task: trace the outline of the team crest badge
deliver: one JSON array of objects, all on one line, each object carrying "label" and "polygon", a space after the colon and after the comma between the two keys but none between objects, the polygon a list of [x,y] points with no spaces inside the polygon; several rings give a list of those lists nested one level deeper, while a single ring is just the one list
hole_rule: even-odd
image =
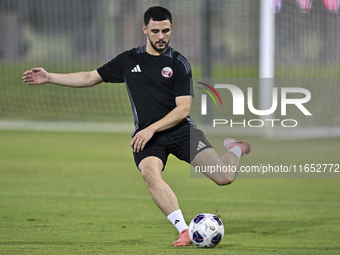
[{"label": "team crest badge", "polygon": [[164,67],[161,72],[163,77],[168,78],[170,78],[173,74],[173,70],[169,67]]}]

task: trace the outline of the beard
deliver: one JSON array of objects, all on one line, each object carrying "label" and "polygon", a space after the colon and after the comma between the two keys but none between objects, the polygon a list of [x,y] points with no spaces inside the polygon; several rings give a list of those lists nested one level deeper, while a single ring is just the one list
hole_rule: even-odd
[{"label": "beard", "polygon": [[[149,36],[148,35],[149,41],[153,49],[158,52],[161,53],[167,49],[168,45],[170,41],[170,40],[167,42],[166,42],[162,40],[158,41],[155,43],[152,42]],[[165,44],[164,45],[163,47],[157,47],[159,46],[155,45],[161,42]]]}]

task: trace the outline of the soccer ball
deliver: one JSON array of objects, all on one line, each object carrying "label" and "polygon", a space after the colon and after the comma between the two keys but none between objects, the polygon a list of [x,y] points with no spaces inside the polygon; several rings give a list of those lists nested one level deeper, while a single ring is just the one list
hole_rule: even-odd
[{"label": "soccer ball", "polygon": [[224,235],[224,227],[222,222],[216,215],[208,213],[203,213],[198,215],[193,218],[189,225],[189,236],[192,242],[197,246],[201,248],[213,247],[217,245],[222,239]]}]

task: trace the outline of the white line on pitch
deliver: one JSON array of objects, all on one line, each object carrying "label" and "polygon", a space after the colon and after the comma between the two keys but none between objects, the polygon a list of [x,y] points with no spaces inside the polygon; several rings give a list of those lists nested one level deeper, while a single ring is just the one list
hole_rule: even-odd
[{"label": "white line on pitch", "polygon": [[[298,205],[305,206],[303,205],[318,206],[340,206],[340,203],[334,202],[319,202],[297,201],[285,201],[263,200],[255,200],[233,199],[206,198],[199,197],[201,198],[183,197],[178,197],[179,200],[186,201],[192,201],[215,202],[223,202],[255,204],[273,204]],[[150,196],[125,195],[116,194],[109,195],[111,194],[99,194],[65,193],[54,193],[26,192],[0,192],[0,195],[17,196],[35,196],[58,197],[68,197],[73,198],[71,197],[84,198],[116,198],[144,200],[151,200]]]}]

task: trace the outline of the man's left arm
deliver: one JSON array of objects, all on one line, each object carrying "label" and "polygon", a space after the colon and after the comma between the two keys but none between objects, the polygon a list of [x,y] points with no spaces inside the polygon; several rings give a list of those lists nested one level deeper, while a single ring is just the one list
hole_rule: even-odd
[{"label": "man's left arm", "polygon": [[152,137],[154,133],[166,130],[172,128],[178,124],[190,114],[190,111],[192,96],[179,96],[175,98],[176,103],[176,107],[163,118],[160,120],[152,124],[146,128],[138,132],[133,138],[130,145],[134,152],[138,152],[143,150],[146,144]]}]

